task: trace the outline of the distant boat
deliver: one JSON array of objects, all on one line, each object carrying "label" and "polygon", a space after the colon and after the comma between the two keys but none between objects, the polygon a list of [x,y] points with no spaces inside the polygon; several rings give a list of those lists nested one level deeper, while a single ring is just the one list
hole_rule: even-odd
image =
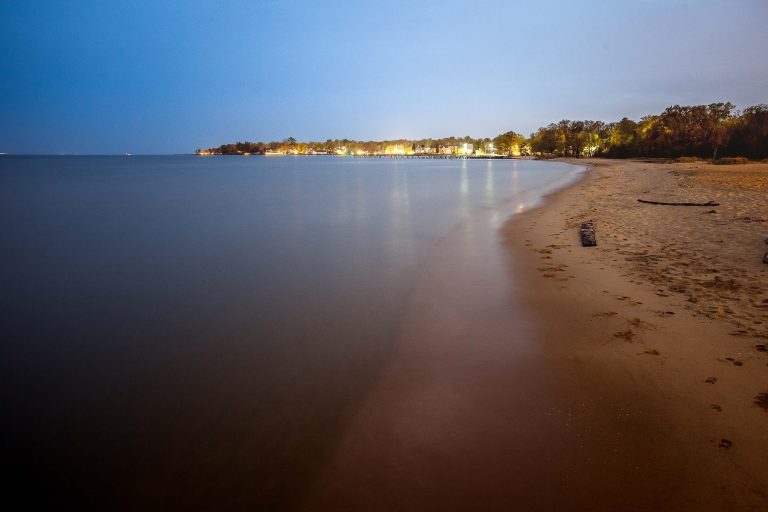
[{"label": "distant boat", "polygon": [[131,153],[126,152],[125,155],[126,156],[131,156]]}]

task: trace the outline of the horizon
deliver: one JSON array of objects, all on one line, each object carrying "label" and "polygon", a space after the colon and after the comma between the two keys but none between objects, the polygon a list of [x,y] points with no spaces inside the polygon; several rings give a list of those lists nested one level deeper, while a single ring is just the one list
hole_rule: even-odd
[{"label": "horizon", "polygon": [[538,128],[561,119],[588,119],[608,122],[660,113],[668,106],[730,101],[739,109],[767,102],[768,59],[757,50],[768,46],[768,34],[763,28],[768,6],[757,0],[724,1],[644,0],[626,6],[591,0],[574,5],[558,0],[533,5],[490,1],[467,7],[458,2],[414,6],[402,1],[387,2],[372,8],[341,1],[318,7],[306,1],[267,2],[257,7],[239,0],[216,5],[205,1],[152,3],[46,2],[46,9],[13,0],[0,6],[0,63],[7,78],[0,87],[0,104],[6,121],[0,129],[0,152],[11,154],[188,154],[199,148],[239,141],[278,141],[292,136],[301,141],[424,139],[451,133],[483,138],[513,130],[527,137]]},{"label": "horizon", "polygon": [[[276,140],[248,140],[243,138],[205,148],[197,148],[188,152],[158,152],[136,153],[123,152],[63,153],[16,153],[0,152],[0,156],[122,156],[186,156],[195,155],[202,149],[210,149],[229,144],[241,143],[276,144],[285,143],[287,138]],[[476,140],[494,139],[488,136],[476,137],[469,135],[462,136],[455,135],[443,137],[435,137],[405,138],[401,137],[397,138],[372,140],[350,138],[346,137],[333,139],[325,138],[302,140],[296,140],[294,144],[322,144],[329,141],[339,142],[346,141],[357,143],[413,142],[424,141],[440,141],[446,139],[457,139],[468,138]],[[570,121],[565,119],[561,119],[543,125],[528,135],[509,130],[497,135],[513,132],[527,139],[532,139],[539,130],[546,128],[561,121]],[[574,121],[601,122],[607,125],[629,118],[625,117],[613,121],[599,120],[569,120]],[[733,116],[740,116],[744,109],[734,106]],[[656,113],[641,116],[630,121],[637,121],[648,116],[657,116],[662,113]],[[761,103],[753,106],[765,107],[767,104]],[[302,154],[298,156],[311,156],[313,155]],[[338,155],[325,155],[329,156],[340,156]]]}]

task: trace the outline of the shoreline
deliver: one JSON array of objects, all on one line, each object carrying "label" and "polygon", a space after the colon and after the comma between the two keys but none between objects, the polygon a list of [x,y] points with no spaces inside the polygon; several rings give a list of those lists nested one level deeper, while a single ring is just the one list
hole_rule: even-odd
[{"label": "shoreline", "polygon": [[[734,279],[709,278],[711,273],[729,274],[726,269],[706,268],[706,280],[694,271],[671,279],[664,268],[686,268],[695,264],[684,252],[672,252],[676,234],[687,234],[681,244],[709,246],[689,234],[708,229],[714,218],[699,211],[648,211],[636,206],[635,197],[645,192],[669,194],[678,189],[677,177],[695,180],[711,171],[701,164],[684,165],[626,161],[578,160],[591,166],[582,180],[545,198],[543,206],[511,218],[502,229],[517,276],[524,281],[518,289],[536,325],[533,336],[546,352],[551,379],[571,431],[581,440],[574,481],[581,492],[574,498],[597,509],[634,509],[757,510],[768,504],[768,413],[754,403],[755,396],[768,390],[767,358],[754,347],[765,342],[764,308],[739,316],[737,307],[722,295],[708,296],[696,289],[723,289],[734,295],[743,285]],[[585,248],[578,243],[577,223],[591,218],[596,221],[599,247]],[[745,281],[762,270],[756,246],[754,265],[744,264]],[[687,195],[718,190],[693,184],[684,190]],[[731,205],[741,197],[734,188],[721,190]],[[751,204],[753,217],[762,218],[759,205]],[[729,260],[730,275],[742,270]],[[722,303],[730,304],[721,316],[715,314]],[[755,172],[768,174],[768,166],[755,167]],[[756,190],[748,190],[743,196],[762,191],[762,180]],[[766,288],[753,285],[758,296]],[[737,315],[742,328],[734,330]],[[663,233],[659,242],[652,233]],[[637,245],[644,250],[626,250]],[[726,254],[732,249],[719,245]]]},{"label": "shoreline", "polygon": [[[548,385],[541,349],[531,342],[532,325],[515,300],[515,283],[509,279],[508,253],[498,235],[508,216],[539,203],[541,189],[524,189],[499,208],[481,209],[437,244],[416,280],[407,302],[395,353],[377,382],[351,420],[330,461],[302,506],[303,510],[474,510],[480,502],[486,510],[545,510],[567,506],[569,497],[548,492],[568,477],[568,468],[558,464],[569,445],[575,442],[560,418],[552,414],[557,407]],[[578,166],[544,188],[567,186],[584,167]]]},{"label": "shoreline", "polygon": [[[712,257],[717,249],[747,254],[739,240],[759,223],[730,224],[732,231],[699,226],[698,222],[722,222],[736,204],[762,216],[761,188],[724,198],[717,217],[693,208],[674,212],[636,203],[636,194],[697,196],[719,190],[676,181],[699,179],[699,165],[581,160],[561,162],[589,167],[575,181],[529,205],[522,196],[504,208],[480,214],[442,243],[413,287],[395,354],[353,418],[301,509],[310,510],[463,510],[483,504],[483,510],[760,510],[768,504],[768,412],[753,403],[755,395],[768,389],[766,355],[753,349],[768,322],[744,314],[749,303],[728,302],[749,336],[735,336],[733,322],[708,310],[724,300],[721,280],[701,281],[698,274],[665,275],[666,269],[701,270],[700,257],[673,248],[677,242]],[[745,287],[742,295],[750,299],[768,290],[743,284],[755,278],[748,272],[735,275],[743,261],[730,261],[729,288]],[[596,222],[599,247],[582,249],[578,241],[578,223],[591,217]],[[729,240],[729,245],[698,235],[703,229]],[[718,261],[707,261],[704,271],[712,272]],[[716,171],[731,177],[742,171]],[[763,267],[753,265],[748,271],[763,272]]]}]

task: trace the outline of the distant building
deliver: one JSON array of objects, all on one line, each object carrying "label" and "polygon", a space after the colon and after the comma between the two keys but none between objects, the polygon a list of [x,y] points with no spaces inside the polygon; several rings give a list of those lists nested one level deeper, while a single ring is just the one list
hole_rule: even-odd
[{"label": "distant building", "polygon": [[448,155],[450,155],[457,154],[458,150],[458,146],[452,145],[449,145],[445,146],[440,146],[439,149],[439,154]]},{"label": "distant building", "polygon": [[432,154],[436,153],[436,149],[434,147],[430,146],[417,146],[415,149],[415,153],[418,154]]},{"label": "distant building", "polygon": [[385,149],[385,153],[388,154],[398,155],[402,155],[406,154],[406,149],[404,144],[394,144],[396,145],[391,145],[386,147]]},{"label": "distant building", "polygon": [[464,155],[470,155],[474,152],[474,148],[473,144],[469,143],[462,143],[459,149],[459,154]]}]

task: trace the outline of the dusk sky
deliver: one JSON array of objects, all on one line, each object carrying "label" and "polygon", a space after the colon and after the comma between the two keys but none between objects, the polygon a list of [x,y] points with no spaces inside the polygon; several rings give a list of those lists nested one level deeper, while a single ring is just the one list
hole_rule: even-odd
[{"label": "dusk sky", "polygon": [[0,5],[0,153],[183,153],[238,140],[279,140],[292,136],[300,140],[414,138],[455,136],[492,137],[509,129],[528,135],[538,127],[563,118],[609,121],[661,112],[667,105],[731,101],[739,108],[768,101],[768,0],[651,0],[371,2],[257,1],[70,1],[1,0]]}]

